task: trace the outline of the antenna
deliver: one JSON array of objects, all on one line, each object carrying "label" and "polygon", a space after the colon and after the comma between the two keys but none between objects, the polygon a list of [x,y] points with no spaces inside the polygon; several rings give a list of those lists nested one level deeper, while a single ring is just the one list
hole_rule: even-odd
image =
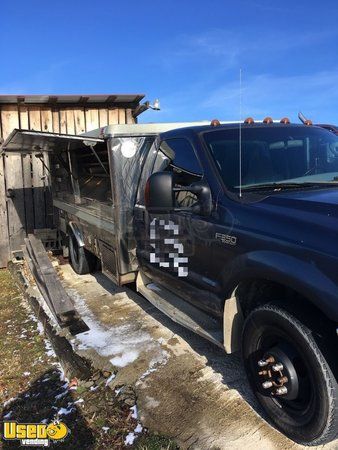
[{"label": "antenna", "polygon": [[242,70],[240,67],[239,72],[239,196],[241,199],[242,195],[242,128],[241,124],[242,118]]},{"label": "antenna", "polygon": [[299,121],[300,120],[304,125],[307,120],[307,118],[302,114],[304,113],[300,112],[298,114]]},{"label": "antenna", "polygon": [[308,126],[312,126],[313,124],[312,120],[306,118],[302,113],[303,112],[299,112],[298,115],[298,117],[304,125]]}]

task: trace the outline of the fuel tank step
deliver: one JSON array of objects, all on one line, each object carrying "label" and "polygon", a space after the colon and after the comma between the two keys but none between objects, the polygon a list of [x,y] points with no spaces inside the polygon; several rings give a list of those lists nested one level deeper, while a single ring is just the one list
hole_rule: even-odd
[{"label": "fuel tank step", "polygon": [[219,322],[215,319],[182,299],[167,289],[155,283],[140,271],[137,277],[137,291],[141,294],[152,304],[175,322],[203,337],[218,346],[224,349],[223,342],[223,333]]}]

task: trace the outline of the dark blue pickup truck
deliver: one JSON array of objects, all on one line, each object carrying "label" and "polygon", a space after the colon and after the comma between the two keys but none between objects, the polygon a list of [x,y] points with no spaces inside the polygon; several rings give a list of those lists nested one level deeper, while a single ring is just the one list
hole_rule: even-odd
[{"label": "dark blue pickup truck", "polygon": [[[171,161],[166,168],[151,175],[146,188],[146,205],[150,225],[158,226],[158,244],[149,247],[147,229],[143,227],[137,250],[142,272],[153,281],[218,321],[223,334],[223,344],[229,352],[241,345],[244,363],[250,383],[260,402],[278,427],[291,438],[302,443],[314,445],[333,439],[338,431],[337,345],[338,305],[338,136],[319,127],[282,123],[249,124],[196,127],[162,133],[158,158],[167,158]],[[170,264],[169,250],[161,247],[161,232],[165,235],[169,222],[178,226],[177,240],[185,249],[177,247],[176,263]]]},{"label": "dark blue pickup truck", "polygon": [[231,353],[241,349],[248,378],[259,401],[276,426],[294,441],[309,445],[317,445],[336,439],[338,431],[338,352],[337,348],[338,312],[338,135],[319,126],[290,124],[286,118],[278,124],[267,118],[262,124],[247,120],[243,123],[186,125],[182,124],[112,125],[81,136],[73,136],[15,130],[3,146],[5,152],[49,151],[56,224],[75,271],[83,274],[97,267],[96,258],[100,259],[103,272],[119,285],[136,282],[136,289],[158,308],[173,319]]}]

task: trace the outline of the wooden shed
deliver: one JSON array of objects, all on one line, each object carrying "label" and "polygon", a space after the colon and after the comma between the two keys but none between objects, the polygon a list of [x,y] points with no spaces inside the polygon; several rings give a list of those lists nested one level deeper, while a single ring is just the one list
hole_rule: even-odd
[{"label": "wooden shed", "polygon": [[[145,96],[141,94],[109,94],[105,95],[0,95],[0,135],[3,140],[16,128],[67,134],[79,134],[111,124],[126,123],[135,123],[140,110],[139,103]],[[10,259],[20,250],[26,236],[37,229],[51,228],[53,224],[53,210],[50,189],[48,182],[48,161],[46,157],[37,158],[30,155],[12,155],[0,158],[0,267],[5,267]]]}]

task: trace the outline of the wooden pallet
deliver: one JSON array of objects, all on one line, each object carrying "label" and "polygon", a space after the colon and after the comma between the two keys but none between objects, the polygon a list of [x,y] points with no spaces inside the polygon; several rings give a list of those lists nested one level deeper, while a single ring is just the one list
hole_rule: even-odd
[{"label": "wooden pallet", "polygon": [[50,310],[57,322],[62,327],[69,327],[72,333],[74,334],[88,330],[88,328],[82,320],[74,307],[72,300],[65,290],[49,258],[41,240],[32,234],[29,234],[25,240],[25,245],[22,249],[26,260],[39,289]]}]

